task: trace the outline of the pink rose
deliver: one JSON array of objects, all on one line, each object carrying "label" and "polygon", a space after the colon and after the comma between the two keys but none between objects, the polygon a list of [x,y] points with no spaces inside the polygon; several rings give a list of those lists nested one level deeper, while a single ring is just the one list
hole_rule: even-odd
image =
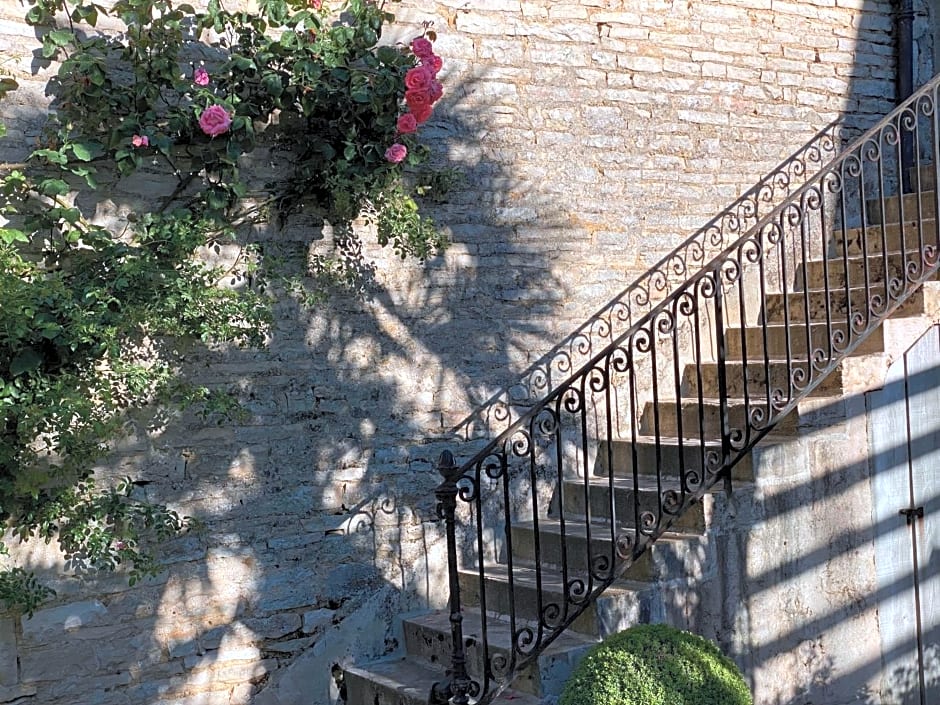
[{"label": "pink rose", "polygon": [[211,105],[203,111],[199,119],[199,125],[203,132],[211,137],[217,136],[226,132],[230,129],[232,123],[232,119],[228,112],[221,105]]},{"label": "pink rose", "polygon": [[386,150],[385,155],[386,160],[395,164],[399,163],[406,158],[408,151],[406,146],[399,143],[395,143]]},{"label": "pink rose", "polygon": [[397,125],[397,129],[400,134],[405,134],[414,133],[417,129],[418,124],[415,116],[411,113],[405,113],[398,118]]},{"label": "pink rose", "polygon": [[322,5],[322,0],[309,0],[309,6],[313,7],[316,10],[320,10]]},{"label": "pink rose", "polygon": [[441,69],[443,65],[442,57],[432,54],[426,57],[421,57],[421,64],[430,68],[435,76]]},{"label": "pink rose", "polygon": [[139,135],[135,134],[132,138],[132,145],[137,148],[142,147],[149,147],[149,138],[145,135]]},{"label": "pink rose", "polygon": [[404,81],[407,89],[426,90],[433,79],[434,75],[430,67],[422,65],[411,69],[406,73]]},{"label": "pink rose", "polygon": [[411,110],[411,112],[416,112],[416,108],[423,106],[430,107],[431,103],[430,96],[427,89],[411,89],[405,91],[405,101]]},{"label": "pink rose", "polygon": [[443,96],[443,85],[438,81],[433,78],[429,85],[428,90],[429,97],[432,104],[438,101]]},{"label": "pink rose", "polygon": [[433,50],[432,43],[424,37],[417,37],[412,40],[411,48],[414,55],[422,59],[432,54]]},{"label": "pink rose", "polygon": [[197,85],[201,86],[205,86],[209,84],[210,80],[209,74],[205,68],[201,67],[197,67],[194,72],[193,78],[193,82]]},{"label": "pink rose", "polygon": [[414,117],[418,125],[421,125],[429,119],[432,113],[432,107],[429,105],[424,105],[422,106],[416,106],[411,108],[411,113]]}]

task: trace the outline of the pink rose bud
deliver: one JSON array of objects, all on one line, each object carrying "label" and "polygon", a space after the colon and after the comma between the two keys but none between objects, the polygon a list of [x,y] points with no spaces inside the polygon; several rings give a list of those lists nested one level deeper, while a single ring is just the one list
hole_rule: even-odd
[{"label": "pink rose bud", "polygon": [[322,0],[309,0],[309,6],[313,7],[316,10],[320,10],[322,5]]},{"label": "pink rose bud", "polygon": [[149,138],[145,135],[138,135],[134,134],[132,138],[132,145],[135,147],[145,147],[149,146]]},{"label": "pink rose bud", "polygon": [[399,163],[406,158],[408,151],[406,146],[399,143],[395,143],[386,150],[385,155],[386,160],[395,164]]},{"label": "pink rose bud", "polygon": [[424,58],[431,55],[433,51],[433,47],[430,41],[424,37],[416,37],[412,42],[411,47],[413,54],[418,57],[423,59]]},{"label": "pink rose bud", "polygon": [[197,67],[194,72],[193,79],[194,83],[200,86],[205,86],[209,84],[210,80],[209,74],[205,68],[201,67]]},{"label": "pink rose bud", "polygon": [[211,105],[203,111],[199,118],[199,125],[203,132],[211,137],[217,136],[226,132],[230,129],[232,123],[232,119],[228,112],[221,105]]},{"label": "pink rose bud", "polygon": [[414,133],[417,129],[418,124],[415,116],[411,113],[405,113],[398,118],[397,125],[397,129],[400,134],[405,134]]}]

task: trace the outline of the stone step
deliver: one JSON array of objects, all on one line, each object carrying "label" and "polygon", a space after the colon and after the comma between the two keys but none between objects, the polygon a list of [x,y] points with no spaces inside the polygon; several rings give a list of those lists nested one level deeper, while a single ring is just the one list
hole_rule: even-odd
[{"label": "stone step", "polygon": [[[724,364],[727,395],[736,398],[743,398],[746,392],[750,398],[765,398],[774,396],[774,390],[786,390],[792,385],[796,388],[805,388],[812,377],[819,377],[820,373],[806,360],[793,360],[789,363],[785,360],[750,361],[746,364],[741,361],[730,360]],[[712,362],[704,362],[697,365],[688,365],[685,369],[683,395],[695,399],[701,393],[703,397],[717,398],[719,394],[719,364]],[[837,368],[822,379],[819,385],[810,393],[814,396],[829,396],[842,394],[841,370]]]},{"label": "stone step", "polygon": [[846,255],[859,257],[885,251],[892,252],[917,252],[923,246],[939,244],[936,219],[924,219],[923,221],[907,220],[903,224],[897,223],[886,225],[872,225],[865,228],[856,227],[834,232],[829,247],[830,257],[840,257]]},{"label": "stone step", "polygon": [[[596,638],[565,630],[533,662],[521,670],[510,686],[514,691],[535,696],[558,696],[572,670],[586,650],[598,642]],[[451,624],[448,612],[439,611],[403,620],[405,648],[410,658],[417,662],[444,667],[449,666],[451,658]],[[471,677],[477,678],[484,673],[484,665],[487,655],[484,645],[482,613],[478,609],[469,607],[463,610],[462,630],[467,670]],[[510,621],[490,616],[486,622],[486,640],[491,664],[494,656],[511,657],[513,643],[519,643],[518,634],[514,636]],[[537,635],[538,625],[517,619],[516,630],[531,627]]]},{"label": "stone step", "polygon": [[920,192],[909,193],[902,196],[894,195],[888,196],[882,199],[878,198],[866,201],[867,214],[872,223],[897,223],[903,220],[911,220],[921,218],[930,219],[935,218],[937,211],[937,193],[933,190],[927,190],[922,187]]},{"label": "stone step", "polygon": [[[561,523],[556,519],[542,518],[536,523],[532,521],[513,523],[513,559],[528,565],[538,564],[559,567],[566,561],[569,571],[588,573],[592,564],[599,575],[608,574],[611,563],[622,565],[624,561],[617,557],[610,523],[600,521],[588,523],[566,518],[563,532]],[[688,571],[700,553],[702,538],[694,534],[681,534],[667,532],[648,547],[623,574],[622,578],[643,582],[654,581],[683,574],[675,571]],[[626,535],[632,537],[636,534],[632,528],[618,526],[613,533],[617,536]],[[536,535],[538,539],[538,551],[536,551]]]},{"label": "stone step", "polygon": [[[729,328],[725,338],[728,357],[734,359],[743,359],[745,351],[749,360],[762,361],[766,358],[779,360],[788,358],[788,351],[791,359],[806,358],[809,346],[829,354],[831,340],[840,347],[845,345],[847,327],[844,321],[829,327],[825,322],[817,323],[794,322],[789,326],[774,324],[763,326],[756,325],[745,328]],[[854,354],[865,354],[882,352],[884,348],[884,331],[882,327],[878,327],[859,345]]]},{"label": "stone step", "polygon": [[[591,518],[610,520],[613,496],[613,510],[618,521],[627,526],[635,525],[635,503],[638,497],[639,512],[657,511],[660,500],[660,491],[679,490],[680,484],[678,477],[663,476],[657,483],[657,475],[638,475],[636,486],[632,477],[616,476],[610,478],[597,476],[567,480],[563,483],[561,503],[565,516],[587,516],[589,507]],[[705,519],[702,504],[698,503],[688,508],[671,527],[678,532],[704,533]]]},{"label": "stone step", "polygon": [[[658,435],[656,431],[653,403],[648,401],[640,420],[640,434],[654,436],[675,437],[679,435],[678,421],[680,406],[682,413],[682,434],[684,438],[699,439],[702,432],[706,440],[718,440],[721,436],[721,405],[718,399],[703,399],[701,404],[696,400],[685,399],[681,403],[674,400],[664,400],[659,403],[658,426]],[[749,424],[749,420],[754,419],[754,425],[760,428],[768,410],[767,400],[751,399],[747,405],[740,399],[729,399],[727,403],[730,429],[745,429]],[[796,432],[797,423],[795,416],[791,414],[780,419],[774,429],[776,433],[788,434]]]},{"label": "stone step", "polygon": [[[486,588],[486,613],[507,616],[514,612],[518,619],[534,621],[552,605],[565,606],[579,583],[582,587],[591,585],[589,577],[582,573],[569,573],[566,580],[561,572],[549,566],[514,565],[511,576],[507,564],[489,564],[485,566],[483,584]],[[622,579],[616,581],[580,614],[571,625],[572,630],[589,636],[602,638],[639,623],[648,623],[653,616],[662,613],[660,588],[653,583]],[[481,608],[480,593],[481,580],[478,572],[463,569],[459,575],[462,599],[469,605]]]},{"label": "stone step", "polygon": [[[770,323],[781,324],[786,322],[784,314],[785,301],[788,308],[790,322],[804,322],[808,319],[814,322],[825,322],[828,316],[830,320],[845,322],[848,316],[860,315],[864,317],[874,316],[883,311],[887,293],[883,284],[877,284],[866,290],[862,288],[851,289],[847,298],[844,290],[814,291],[767,295],[761,320]],[[917,288],[897,310],[894,315],[901,316],[915,316],[926,312],[923,290]]]},{"label": "stone step", "polygon": [[[346,695],[345,705],[428,705],[430,692],[434,684],[445,681],[444,667],[437,669],[414,661],[406,657],[373,662],[364,667],[350,666],[343,670]],[[532,695],[513,690],[506,690],[491,702],[503,705],[540,705],[540,699]]]},{"label": "stone step", "polygon": [[[825,289],[844,289],[848,283],[849,288],[864,286],[867,280],[870,285],[884,281],[886,271],[889,277],[902,280],[907,276],[918,278],[929,268],[930,262],[924,257],[918,248],[903,253],[896,251],[869,253],[868,257],[853,255],[846,258],[836,254],[826,260],[814,260],[807,262],[806,267],[798,267],[795,276],[794,291],[801,291],[805,288],[820,290]],[[932,278],[936,278],[938,273],[934,273]],[[807,288],[803,282],[809,283]]]},{"label": "stone step", "polygon": [[[704,468],[709,465],[709,458],[720,457],[721,445],[719,441],[710,439],[704,441],[661,436],[658,440],[650,436],[638,436],[635,444],[628,440],[599,440],[595,474],[607,478],[611,466],[616,477],[632,477],[635,463],[639,475],[657,475],[657,468],[662,474],[674,477],[692,471],[700,476]],[[732,467],[732,479],[747,481],[753,480],[753,470],[749,454]]]},{"label": "stone step", "polygon": [[922,164],[918,167],[911,166],[907,171],[914,188],[924,191],[928,191],[934,189],[937,182],[937,171],[938,165],[934,164]]}]

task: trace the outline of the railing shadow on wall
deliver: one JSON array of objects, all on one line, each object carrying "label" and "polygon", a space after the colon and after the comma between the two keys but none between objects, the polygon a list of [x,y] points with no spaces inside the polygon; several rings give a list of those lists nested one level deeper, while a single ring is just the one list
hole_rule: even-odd
[{"label": "railing shadow on wall", "polygon": [[733,242],[835,156],[861,129],[848,125],[845,117],[827,124],[801,147],[775,167],[762,179],[634,281],[523,373],[518,381],[484,401],[452,429],[452,433],[464,439],[492,437],[568,379],[571,374],[647,313],[660,301]]},{"label": "railing shadow on wall", "polygon": [[[472,694],[487,703],[593,603],[595,599],[693,504],[720,481],[731,493],[731,468],[828,378],[829,374],[938,270],[940,231],[926,224],[937,197],[918,194],[888,221],[888,197],[901,169],[901,145],[907,140],[932,146],[926,154],[917,150],[914,168],[918,184],[936,171],[940,147],[937,94],[940,78],[936,78],[816,172],[705,265],[592,356],[577,371],[515,419],[505,420],[504,431],[460,465],[449,453],[441,457],[441,508],[448,521],[452,568],[459,562],[475,573],[481,613],[488,613],[488,579],[503,572],[508,576],[508,619],[513,640],[508,653],[489,650],[486,619],[481,626],[484,671],[476,683],[467,676],[460,636],[459,576],[451,570],[454,661],[451,678],[436,695],[452,694],[457,704]],[[566,519],[563,498],[568,478],[580,478],[586,502],[595,466],[607,486],[609,522],[594,525],[589,508],[585,519]],[[653,500],[642,500],[638,454],[642,443],[653,448]],[[512,528],[527,521],[534,536],[534,558],[516,559]],[[539,546],[540,524],[551,511],[561,537],[545,559]],[[536,605],[518,603],[513,584],[525,573],[534,575]],[[619,466],[634,499],[626,510],[615,507],[615,464]],[[546,563],[556,565],[563,594],[542,594]],[[841,226],[856,216],[863,227],[854,243]],[[661,461],[671,452],[680,460],[674,477],[667,477]],[[626,457],[614,458],[614,441],[627,441]],[[812,261],[822,263],[818,281],[811,287]],[[782,353],[772,353],[771,337],[783,336]],[[458,515],[462,537],[453,531]],[[599,452],[597,440],[610,439]]]}]

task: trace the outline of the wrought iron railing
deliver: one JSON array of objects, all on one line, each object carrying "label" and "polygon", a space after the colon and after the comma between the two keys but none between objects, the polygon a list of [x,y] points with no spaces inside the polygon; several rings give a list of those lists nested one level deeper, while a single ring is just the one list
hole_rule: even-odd
[{"label": "wrought iron railing", "polygon": [[836,156],[850,139],[862,132],[843,117],[828,124],[796,151],[623,290],[532,367],[516,382],[478,406],[473,413],[454,428],[454,432],[468,438],[495,435],[567,380],[571,373],[603,349],[721,251],[744,234],[763,216],[784,200],[820,168]]},{"label": "wrought iron railing", "polygon": [[[940,159],[937,77],[857,140],[704,266],[684,280],[528,410],[460,467],[447,451],[439,465],[445,481],[438,490],[439,511],[447,526],[454,654],[450,677],[431,693],[436,701],[488,703],[570,625],[696,502],[718,482],[731,492],[732,467],[772,430],[890,315],[911,299],[924,280],[937,274],[940,239],[935,217],[940,205],[935,187]],[[480,672],[467,675],[461,592],[472,597],[483,615],[499,613],[508,624],[512,642],[503,648],[491,643],[489,623],[484,617],[474,657]],[[901,173],[911,173],[911,194],[895,199]],[[902,153],[914,154],[914,164],[902,163]]]}]

